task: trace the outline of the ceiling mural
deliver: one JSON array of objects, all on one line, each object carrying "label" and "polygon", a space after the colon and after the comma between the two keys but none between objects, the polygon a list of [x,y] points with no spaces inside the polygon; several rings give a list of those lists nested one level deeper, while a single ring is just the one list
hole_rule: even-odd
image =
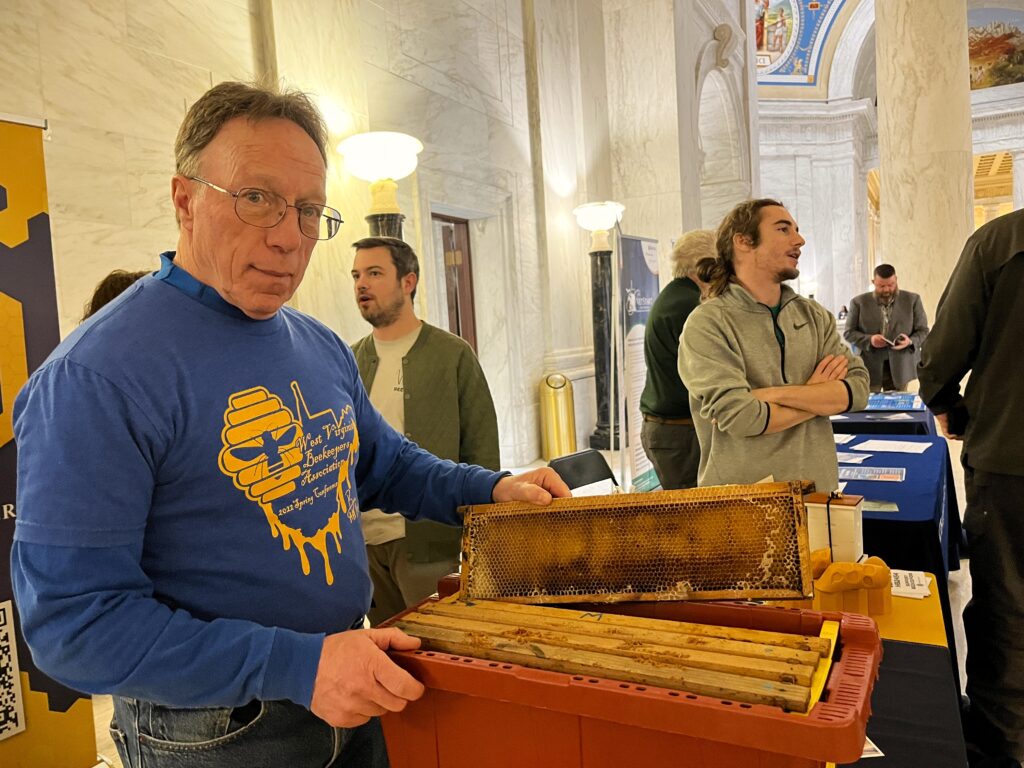
[{"label": "ceiling mural", "polygon": [[756,49],[757,77],[758,85],[782,85],[812,87],[818,85],[823,52],[829,33],[847,0],[747,0],[753,3],[755,15],[755,29],[754,42]]},{"label": "ceiling mural", "polygon": [[1024,81],[1024,12],[1005,8],[970,9],[968,16],[969,65],[972,90],[1010,84]]}]

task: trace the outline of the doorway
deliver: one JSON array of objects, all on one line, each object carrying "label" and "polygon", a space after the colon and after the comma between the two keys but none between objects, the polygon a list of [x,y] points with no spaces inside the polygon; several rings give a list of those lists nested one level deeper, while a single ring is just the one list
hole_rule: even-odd
[{"label": "doorway", "polygon": [[469,235],[469,224],[467,220],[440,214],[432,214],[432,226],[435,242],[440,244],[444,259],[444,269],[448,314],[448,330],[464,340],[477,352],[476,330]]}]

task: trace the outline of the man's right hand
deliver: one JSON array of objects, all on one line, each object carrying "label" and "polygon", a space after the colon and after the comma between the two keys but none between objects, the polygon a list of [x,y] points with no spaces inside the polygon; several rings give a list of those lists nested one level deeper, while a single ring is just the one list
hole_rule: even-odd
[{"label": "man's right hand", "polygon": [[826,355],[817,365],[814,371],[806,383],[808,385],[816,384],[845,379],[848,369],[849,359],[844,355]]},{"label": "man's right hand", "polygon": [[426,688],[387,657],[385,649],[413,650],[419,647],[420,641],[393,627],[379,629],[353,630],[330,635],[325,638],[318,667],[310,709],[313,713],[332,726],[352,728],[363,724],[372,717],[403,710],[408,702],[419,699]]},{"label": "man's right hand", "polygon": [[883,335],[879,334],[875,334],[870,337],[870,342],[871,346],[878,349],[888,347],[889,343]]}]

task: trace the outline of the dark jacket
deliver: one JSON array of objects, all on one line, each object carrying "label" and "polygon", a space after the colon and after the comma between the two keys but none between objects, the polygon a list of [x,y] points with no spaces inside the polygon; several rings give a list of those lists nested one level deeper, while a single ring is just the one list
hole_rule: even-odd
[{"label": "dark jacket", "polygon": [[663,289],[652,306],[645,328],[644,351],[647,370],[645,386],[640,401],[640,411],[669,419],[690,418],[688,393],[679,375],[678,361],[681,331],[691,312],[700,304],[700,291],[697,285],[687,277],[676,278]]},{"label": "dark jacket", "polygon": [[967,420],[964,435],[964,462],[973,468],[999,474],[1024,475],[1024,355],[1020,354],[1024,331],[1024,211],[1015,211],[987,223],[969,238],[939,302],[934,328],[924,345],[919,373],[921,397],[935,414],[947,413],[961,402],[960,383],[967,372],[971,373],[963,397]]},{"label": "dark jacket", "polygon": [[888,359],[893,380],[898,385],[904,385],[917,377],[917,369],[921,347],[929,331],[927,317],[919,295],[908,291],[898,290],[891,311],[887,338],[894,341],[901,334],[906,334],[911,340],[911,345],[901,350],[894,350],[888,347],[877,349],[871,346],[869,337],[882,331],[882,311],[873,292],[861,294],[851,300],[843,337],[857,347],[870,375],[870,381],[873,386],[881,386],[883,377],[883,364]]},{"label": "dark jacket", "polygon": [[[493,402],[484,374],[471,347],[459,337],[423,322],[419,336],[403,361],[403,377],[405,392],[405,436],[429,452],[441,458],[497,470],[500,465],[497,419]],[[406,520],[406,535],[410,555],[416,562],[430,562],[454,558],[460,550],[461,528],[425,521],[414,522]],[[371,333],[352,346],[365,389],[371,391],[379,360]]]}]

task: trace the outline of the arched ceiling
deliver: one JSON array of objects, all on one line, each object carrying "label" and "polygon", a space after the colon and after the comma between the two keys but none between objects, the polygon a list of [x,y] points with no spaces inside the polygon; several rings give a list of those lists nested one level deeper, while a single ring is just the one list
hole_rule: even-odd
[{"label": "arched ceiling", "polygon": [[[767,0],[770,12],[776,2],[794,6],[793,15],[800,41],[787,55],[792,61],[787,64],[777,59],[772,63],[771,72],[759,68],[758,81],[760,98],[825,100],[860,99],[868,98],[874,101],[876,92],[875,65],[875,0]],[[1024,0],[967,0],[968,11],[1003,9],[1012,12],[1024,12]],[[794,66],[805,71],[816,66],[814,81],[800,82],[790,75]],[[807,59],[813,51],[818,57],[817,63],[795,64],[800,58]],[[831,15],[831,23],[823,23],[827,15]]]}]

